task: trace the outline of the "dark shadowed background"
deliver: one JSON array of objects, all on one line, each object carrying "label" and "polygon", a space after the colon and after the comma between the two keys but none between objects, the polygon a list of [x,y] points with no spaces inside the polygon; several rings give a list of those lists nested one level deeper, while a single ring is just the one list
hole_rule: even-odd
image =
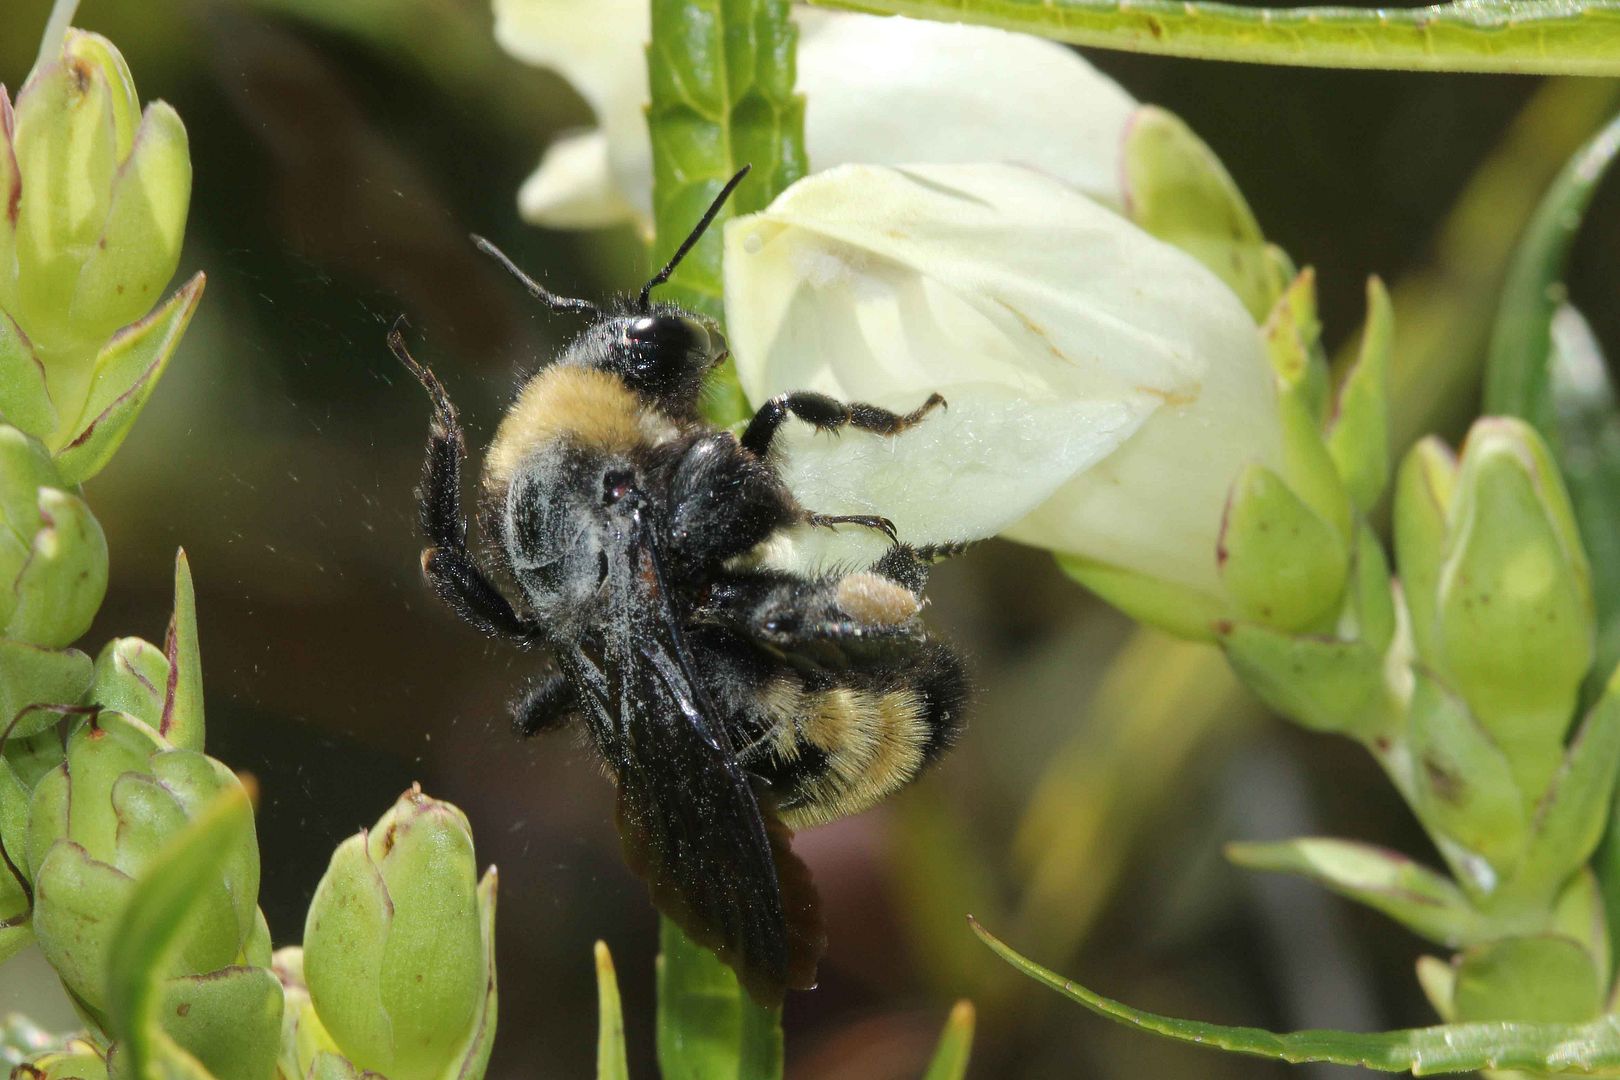
[{"label": "dark shadowed background", "polygon": [[[499,864],[501,1019],[491,1078],[588,1076],[596,1042],[591,942],[606,939],[618,964],[636,1073],[651,1076],[655,916],[617,854],[609,787],[590,753],[568,735],[515,742],[504,709],[533,662],[465,631],[424,592],[412,506],[428,408],[385,349],[384,330],[403,312],[462,409],[475,446],[487,439],[517,381],[575,328],[539,310],[465,240],[479,230],[558,290],[589,296],[640,281],[644,256],[631,233],[554,234],[521,223],[514,194],[551,135],[590,118],[568,86],[497,51],[484,0],[85,0],[77,24],[109,35],[128,57],[143,97],[173,102],[189,128],[196,183],[183,273],[206,270],[208,291],[184,346],[121,454],[87,489],[112,548],[112,589],[86,647],[120,634],[160,638],[168,614],[174,547],[187,548],[198,586],[211,753],[258,780],[264,907],[277,945],[297,943],[307,902],[335,843],[378,816],[412,780],[468,811],[483,861]],[[1352,744],[1285,727],[1237,690],[1216,654],[1143,633],[1066,580],[1041,552],[990,542],[936,572],[931,621],[970,654],[978,685],[968,734],[947,762],[891,804],[800,838],[830,908],[832,944],[820,989],[787,1005],[789,1077],[870,1080],[918,1076],[953,1000],[970,996],[980,1008],[975,1077],[1328,1077],[1344,1070],[1298,1070],[1166,1044],[1104,1023],[1011,974],[966,929],[968,911],[1032,956],[1113,996],[1164,1012],[1274,1027],[1415,1025],[1433,1020],[1411,974],[1420,942],[1374,915],[1290,882],[1263,879],[1223,863],[1223,841],[1311,833],[1344,834],[1432,856],[1378,771]],[[1395,284],[1402,332],[1395,384],[1403,445],[1425,429],[1457,436],[1476,405],[1475,378],[1502,260],[1544,182],[1620,97],[1611,82],[1320,72],[1094,54],[1134,95],[1179,112],[1225,160],[1271,238],[1318,272],[1330,343],[1354,335],[1369,272]],[[1577,250],[1571,290],[1612,352],[1620,346],[1620,192],[1601,193]],[[15,89],[33,58],[46,0],[6,0],[0,7],[0,79]],[[0,971],[0,1002],[50,1015],[39,967],[22,958]]]}]

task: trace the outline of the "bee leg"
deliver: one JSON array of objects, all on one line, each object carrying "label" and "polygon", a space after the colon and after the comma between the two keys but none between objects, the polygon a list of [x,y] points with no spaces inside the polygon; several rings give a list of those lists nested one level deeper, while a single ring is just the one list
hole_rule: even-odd
[{"label": "bee leg", "polygon": [[917,547],[898,543],[893,546],[870,567],[870,572],[891,580],[919,595],[923,592],[932,563],[959,554],[970,545],[966,542],[950,543]]},{"label": "bee leg", "polygon": [[854,524],[881,531],[893,542],[898,543],[896,528],[890,519],[874,515],[825,515],[807,511],[804,520],[806,524],[818,527],[833,527],[839,524]]},{"label": "bee leg", "polygon": [[519,699],[512,704],[513,728],[518,737],[528,738],[543,731],[556,729],[564,725],[577,710],[577,703],[570,684],[563,675],[553,674],[534,681]]},{"label": "bee leg", "polygon": [[465,442],[456,409],[434,374],[408,353],[398,322],[388,335],[389,348],[426,389],[434,406],[421,485],[418,490],[420,527],[430,543],[421,556],[424,575],[440,598],[462,619],[489,636],[505,636],[526,642],[538,639],[538,626],[518,616],[510,604],[480,568],[466,547],[468,527],[460,505],[460,463],[465,454]]},{"label": "bee leg", "polygon": [[920,407],[905,415],[865,403],[845,403],[819,393],[803,391],[778,395],[766,402],[753,417],[741,438],[741,445],[760,457],[765,456],[778,429],[790,414],[820,430],[834,430],[849,425],[871,433],[888,436],[896,435],[915,425],[935,408],[945,406],[945,399],[937,393],[931,395]]}]

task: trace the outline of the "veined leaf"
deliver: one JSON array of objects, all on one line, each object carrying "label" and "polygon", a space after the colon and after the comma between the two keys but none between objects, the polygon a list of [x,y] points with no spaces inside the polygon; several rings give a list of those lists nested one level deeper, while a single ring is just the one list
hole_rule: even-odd
[{"label": "veined leaf", "polygon": [[1538,1073],[1607,1073],[1620,1068],[1620,1015],[1578,1024],[1495,1022],[1441,1025],[1376,1033],[1312,1030],[1287,1033],[1177,1019],[1135,1009],[1087,989],[1023,957],[973,921],[972,928],[989,947],[1018,970],[1103,1017],[1137,1029],[1187,1043],[1294,1063],[1317,1062],[1359,1066],[1385,1072],[1409,1072],[1419,1076],[1493,1069],[1515,1069]]},{"label": "veined leaf", "polygon": [[661,918],[660,951],[658,963],[657,1058],[663,1080],[770,1080],[781,1077],[783,1068],[783,1044],[779,1009],[763,1009],[742,991],[731,969],[719,961],[711,951],[691,941],[670,920]]},{"label": "veined leaf", "polygon": [[[663,290],[663,297],[722,323],[721,230],[730,217],[759,210],[808,170],[803,131],[804,100],[794,93],[797,32],[788,17],[789,0],[651,0],[652,41],[648,53],[651,101],[648,112],[654,166],[655,265],[660,268],[689,234],[726,181],[746,164],[752,170]],[[708,419],[720,426],[732,426],[750,413],[729,361],[710,377],[704,405]]]},{"label": "veined leaf", "polygon": [[1556,449],[1559,441],[1551,388],[1552,319],[1561,299],[1561,285],[1570,248],[1596,186],[1620,150],[1620,120],[1617,116],[1575,153],[1548,189],[1522,235],[1509,268],[1493,332],[1484,387],[1485,413],[1517,416],[1532,422]]},{"label": "veined leaf", "polygon": [[758,211],[807,170],[803,139],[803,99],[794,94],[796,30],[788,17],[789,0],[654,0],[651,13],[652,41],[648,53],[651,99],[648,115],[654,162],[655,265],[662,265],[686,237],[726,181],[746,164],[753,169],[711,228],[687,256],[664,292],[666,298],[719,320],[721,316],[721,224],[731,216]]},{"label": "veined leaf", "polygon": [[1620,75],[1620,4],[1610,0],[1471,0],[1412,9],[1329,7],[1246,7],[1228,3],[1169,0],[928,0],[812,0],[819,5],[874,13],[963,22],[1034,34],[1081,45],[1163,55],[1301,66],[1371,69],[1601,75]]},{"label": "veined leaf", "polygon": [[1294,874],[1311,879],[1334,892],[1383,912],[1427,939],[1456,948],[1485,939],[1489,929],[1458,886],[1447,877],[1404,856],[1371,845],[1335,839],[1310,837],[1271,843],[1235,843],[1227,845],[1226,855],[1235,864],[1246,868]]}]

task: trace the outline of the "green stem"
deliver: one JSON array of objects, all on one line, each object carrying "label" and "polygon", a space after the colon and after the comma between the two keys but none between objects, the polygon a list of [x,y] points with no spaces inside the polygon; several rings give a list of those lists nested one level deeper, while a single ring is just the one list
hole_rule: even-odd
[{"label": "green stem", "polygon": [[1327,7],[1268,8],[1175,0],[812,0],[819,5],[873,13],[962,22],[1034,34],[1074,44],[1170,56],[1317,67],[1537,74],[1620,75],[1620,0],[1474,0],[1410,9]]}]

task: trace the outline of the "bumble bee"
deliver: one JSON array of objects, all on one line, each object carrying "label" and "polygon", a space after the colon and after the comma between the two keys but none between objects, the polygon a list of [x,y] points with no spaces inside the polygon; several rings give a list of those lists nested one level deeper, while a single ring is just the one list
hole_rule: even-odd
[{"label": "bumble bee", "polygon": [[820,515],[798,504],[770,460],[773,435],[791,416],[825,431],[850,426],[883,438],[897,436],[944,402],[936,394],[908,415],[812,393],[785,393],[766,402],[738,438],[699,419],[699,397],[706,374],[728,354],[717,333],[694,314],[650,298],[714,219],[747,170],[731,179],[671,259],[638,293],[604,306],[550,294],[484,239],[473,239],[545,305],[591,319],[583,333],[523,386],[486,453],[478,517],[497,573],[514,583],[521,601],[510,603],[472,553],[461,506],[460,462],[466,451],[456,409],[434,374],[411,357],[396,325],[389,346],[428,391],[434,408],[419,500],[424,576],[455,613],[480,631],[549,650],[555,666],[514,705],[516,731],[525,736],[581,719],[617,783],[617,821],[626,858],[663,912],[730,966],[757,1001],[779,1004],[787,988],[811,988],[826,938],[807,867],[790,851],[791,830],[862,810],[906,783],[952,743],[967,693],[962,664],[950,647],[927,636],[918,619],[927,567],[940,552],[894,545],[868,569],[801,575],[761,564],[761,546],[790,526],[850,524],[895,532],[886,518]]}]

